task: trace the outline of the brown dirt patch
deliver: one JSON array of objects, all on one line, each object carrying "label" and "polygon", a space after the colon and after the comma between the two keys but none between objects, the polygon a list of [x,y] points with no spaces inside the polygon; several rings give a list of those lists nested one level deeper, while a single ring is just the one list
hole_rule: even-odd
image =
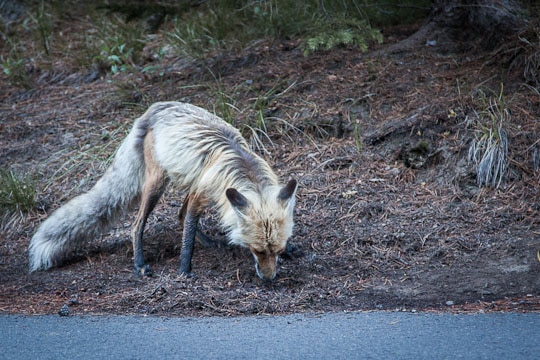
[{"label": "brown dirt patch", "polygon": [[[44,314],[56,312],[66,303],[74,314],[151,314],[175,316],[270,314],[383,309],[452,310],[457,311],[540,310],[539,211],[538,174],[533,153],[537,146],[540,100],[523,86],[519,76],[507,76],[505,84],[513,117],[510,132],[511,173],[500,190],[477,188],[473,168],[465,161],[473,131],[466,123],[477,105],[470,94],[482,87],[497,90],[500,68],[476,53],[441,54],[436,47],[424,47],[410,53],[375,57],[347,48],[304,58],[296,43],[263,42],[237,53],[223,53],[198,62],[175,58],[162,59],[163,75],[123,74],[88,80],[86,73],[56,64],[49,70],[32,69],[33,89],[25,90],[11,86],[5,77],[0,84],[0,167],[39,178],[38,201],[43,210],[3,219],[0,253],[0,313]],[[255,99],[268,94],[264,115],[271,142],[263,139],[266,157],[284,179],[293,176],[300,181],[293,241],[306,253],[299,259],[282,261],[276,282],[265,284],[256,277],[251,256],[245,249],[196,246],[193,267],[196,278],[188,279],[177,275],[181,227],[175,220],[182,196],[170,188],[150,218],[146,233],[146,255],[156,275],[147,279],[133,275],[129,234],[132,217],[125,218],[114,230],[83,251],[71,264],[45,272],[28,274],[27,246],[34,231],[47,214],[75,195],[89,188],[105,169],[104,165],[133,121],[152,101],[181,100],[220,112],[218,96],[226,94],[237,127],[256,120]],[[203,226],[216,238],[223,238],[210,213]],[[400,40],[399,31],[389,39]],[[213,75],[220,74],[219,87]]]}]

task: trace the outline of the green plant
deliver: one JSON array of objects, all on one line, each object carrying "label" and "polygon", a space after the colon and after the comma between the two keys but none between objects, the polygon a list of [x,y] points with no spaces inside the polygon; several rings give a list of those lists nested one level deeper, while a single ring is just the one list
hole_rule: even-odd
[{"label": "green plant", "polygon": [[[29,30],[36,31],[36,36],[38,44],[39,42],[48,57],[51,53],[51,43],[53,26],[52,17],[45,5],[45,1],[41,0],[34,11],[29,12],[28,17],[23,23],[24,27]],[[33,27],[37,27],[34,29]]]},{"label": "green plant", "polygon": [[25,66],[25,62],[24,58],[5,58],[2,56],[0,56],[0,66],[3,72],[8,78],[11,84],[17,86],[21,86],[27,89],[30,88],[30,83],[27,74]]},{"label": "green plant", "polygon": [[106,59],[110,67],[111,72],[114,74],[121,72],[125,72],[130,64],[131,59],[134,49],[133,47],[129,47],[124,43],[123,43],[108,49],[108,53],[105,53]]},{"label": "green plant", "polygon": [[[162,65],[145,65],[141,70],[142,73],[149,75],[153,75],[157,73],[157,74],[161,77],[165,75],[165,71]],[[157,50],[152,52],[155,59],[159,61],[163,60],[165,56],[165,49],[162,47]]]},{"label": "green plant", "polygon": [[36,191],[35,183],[28,178],[24,177],[22,178],[18,176],[12,171],[0,170],[0,213],[10,213],[18,211],[26,212],[34,208]]},{"label": "green plant", "polygon": [[98,64],[114,74],[131,70],[139,63],[141,51],[144,47],[145,43],[144,27],[135,21],[129,22],[124,21],[120,16],[116,15],[105,16],[101,14],[99,17],[95,14],[97,22],[92,31],[88,31],[84,36],[83,42],[86,49],[82,53],[82,57],[78,60],[81,65],[86,66],[93,64]]},{"label": "green plant", "polygon": [[312,53],[325,50],[329,50],[338,46],[345,46],[350,45],[358,47],[363,52],[367,51],[369,42],[374,41],[378,43],[382,43],[383,39],[382,35],[378,29],[372,29],[365,21],[358,21],[354,26],[350,26],[350,21],[347,22],[327,27],[323,27],[317,35],[307,38],[302,45],[304,55],[307,56]]},{"label": "green plant", "polygon": [[201,58],[208,52],[218,47],[221,43],[220,41],[212,36],[212,32],[208,27],[207,21],[210,21],[215,13],[210,11],[205,21],[203,17],[199,17],[184,19],[175,18],[173,22],[174,26],[173,30],[167,33],[166,34],[167,41],[182,54],[197,58]]},{"label": "green plant", "polygon": [[174,28],[166,34],[168,42],[181,53],[198,58],[209,52],[220,49],[245,46],[260,38],[304,38],[303,50],[307,54],[341,45],[354,45],[363,50],[367,48],[368,43],[373,41],[382,42],[382,34],[377,30],[372,28],[369,23],[369,15],[375,11],[369,8],[369,1],[360,3],[355,0],[331,1],[309,0],[305,1],[283,0],[242,2],[233,0],[215,1],[206,1],[203,5],[177,16],[174,20]]},{"label": "green plant", "polygon": [[477,115],[475,136],[469,148],[468,157],[469,161],[475,163],[477,174],[477,182],[479,186],[491,186],[497,189],[503,180],[507,171],[508,165],[508,134],[504,127],[510,123],[510,113],[505,105],[501,86],[501,94],[496,98],[490,98],[486,100],[485,95],[482,94],[483,108]]}]

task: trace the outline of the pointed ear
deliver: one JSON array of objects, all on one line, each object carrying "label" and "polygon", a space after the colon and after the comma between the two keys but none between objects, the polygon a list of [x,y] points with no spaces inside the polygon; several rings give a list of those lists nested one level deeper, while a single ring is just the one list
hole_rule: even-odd
[{"label": "pointed ear", "polygon": [[278,195],[278,199],[284,202],[288,201],[289,200],[294,196],[297,189],[297,181],[293,179],[291,179],[287,184],[286,186],[281,189]]},{"label": "pointed ear", "polygon": [[233,188],[228,188],[226,191],[226,195],[228,199],[235,209],[239,210],[244,210],[248,205],[248,199],[235,189]]}]

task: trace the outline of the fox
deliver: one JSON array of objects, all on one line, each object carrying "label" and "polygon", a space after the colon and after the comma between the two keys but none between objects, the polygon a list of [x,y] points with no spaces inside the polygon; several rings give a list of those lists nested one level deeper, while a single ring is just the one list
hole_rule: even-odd
[{"label": "fox", "polygon": [[178,218],[183,224],[182,240],[178,273],[193,277],[192,260],[195,238],[209,240],[199,227],[199,220],[208,207],[214,208],[228,243],[249,249],[255,261],[256,274],[263,280],[273,280],[276,276],[279,256],[291,255],[293,247],[288,241],[292,235],[294,223],[293,217],[298,181],[292,178],[284,185],[280,183],[277,175],[263,158],[251,150],[248,143],[238,129],[217,116],[199,107],[186,103],[170,101],[154,103],[135,121],[130,131],[117,150],[112,162],[103,175],[88,192],[78,195],[56,210],[38,227],[29,244],[29,272],[49,269],[63,263],[70,252],[81,249],[109,229],[119,217],[139,206],[131,231],[134,272],[138,275],[152,276],[152,269],[145,261],[143,250],[143,234],[147,220],[170,182],[186,194]]}]

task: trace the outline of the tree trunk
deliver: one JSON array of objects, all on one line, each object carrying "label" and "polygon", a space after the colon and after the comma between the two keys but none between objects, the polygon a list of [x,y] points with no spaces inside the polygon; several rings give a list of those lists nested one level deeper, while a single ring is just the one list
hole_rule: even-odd
[{"label": "tree trunk", "polygon": [[520,5],[514,0],[436,0],[434,4],[430,15],[425,23],[415,34],[399,43],[393,45],[386,49],[385,53],[393,53],[409,51],[420,45],[445,46],[448,52],[459,52],[469,50],[473,47],[480,50],[489,51],[504,43],[508,37],[515,34],[526,26],[527,22],[524,16],[524,12]]}]

